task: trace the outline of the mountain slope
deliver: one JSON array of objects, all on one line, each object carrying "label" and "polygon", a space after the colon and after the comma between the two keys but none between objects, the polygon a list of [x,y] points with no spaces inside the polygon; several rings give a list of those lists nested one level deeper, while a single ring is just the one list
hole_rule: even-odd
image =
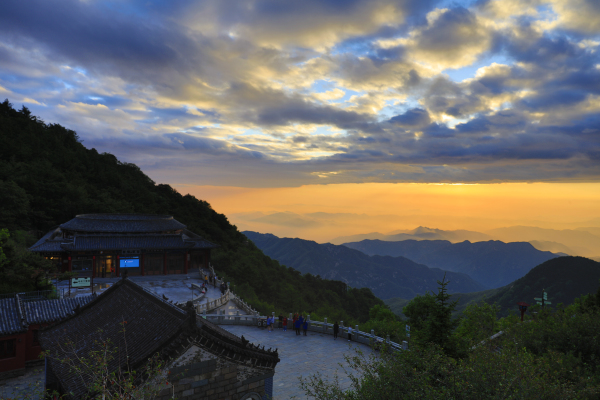
[{"label": "mountain slope", "polygon": [[[245,231],[244,234],[267,255],[302,272],[320,276],[324,278],[341,280],[353,287],[368,287],[379,297],[383,299],[394,297],[411,298],[415,296],[437,288],[437,280],[441,280],[444,275],[445,271],[418,264],[404,257],[376,256],[369,256],[359,251],[342,246],[330,244],[319,244],[315,242],[301,239],[279,238],[274,235]],[[448,272],[447,277],[451,282],[448,287],[450,292],[465,291],[477,291],[484,288],[465,274]]]},{"label": "mountain slope", "polygon": [[344,246],[358,250],[369,255],[387,255],[395,257],[402,256],[431,267],[466,274],[487,288],[495,288],[503,286],[523,276],[535,266],[558,255],[548,252],[543,252],[536,249],[529,243],[505,243],[498,241],[477,242],[473,243],[466,241],[459,243],[454,243],[439,240],[427,241],[408,240],[396,242],[373,240],[366,240],[356,243],[345,243]]},{"label": "mountain slope", "polygon": [[[47,124],[33,116],[24,106],[19,112],[6,100],[0,104],[0,228],[7,228],[13,231],[28,231],[41,236],[52,227],[70,220],[77,214],[92,213],[132,213],[169,214],[188,226],[190,230],[221,246],[213,252],[211,261],[218,273],[236,286],[236,292],[262,312],[314,311],[333,318],[367,321],[370,307],[383,302],[366,289],[348,290],[343,282],[324,280],[285,267],[266,256],[232,225],[225,215],[217,213],[209,204],[190,195],[182,195],[168,185],[156,184],[134,164],[120,162],[114,155],[85,148],[75,132],[56,124]],[[9,279],[0,268],[0,280]]]},{"label": "mountain slope", "polygon": [[[535,267],[521,278],[503,287],[479,292],[453,294],[452,300],[459,300],[456,312],[458,313],[465,309],[468,304],[476,303],[483,300],[490,304],[497,303],[500,307],[500,313],[503,317],[511,312],[518,312],[516,302],[523,301],[532,305],[536,304],[534,297],[541,297],[543,289],[548,293],[548,300],[552,303],[551,307],[557,307],[561,302],[565,305],[572,304],[575,299],[583,295],[596,292],[600,285],[600,263],[583,257],[564,256],[549,260]],[[385,300],[387,305],[398,315],[402,315],[402,307],[408,303],[408,299],[394,298]]]}]

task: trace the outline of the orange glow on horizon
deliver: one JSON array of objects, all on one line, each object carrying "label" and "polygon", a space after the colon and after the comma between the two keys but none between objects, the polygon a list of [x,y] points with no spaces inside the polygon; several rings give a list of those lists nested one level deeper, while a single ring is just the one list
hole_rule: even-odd
[{"label": "orange glow on horizon", "polygon": [[[528,225],[559,229],[574,228],[600,217],[600,183],[516,183],[478,184],[362,183],[358,184],[317,185],[288,188],[249,188],[206,186],[181,186],[175,187],[183,194],[188,193],[209,202],[216,211],[224,214],[242,230],[254,230],[265,233],[269,232],[278,235],[296,236],[319,241],[338,236],[372,232],[386,233],[397,229],[412,229],[420,225],[441,229],[463,229],[483,231],[495,228],[514,225]],[[242,213],[291,213],[303,215],[318,212],[356,214],[360,217],[342,222],[339,218],[331,216],[329,225],[305,226],[292,226],[281,223],[249,220],[241,217]]]}]

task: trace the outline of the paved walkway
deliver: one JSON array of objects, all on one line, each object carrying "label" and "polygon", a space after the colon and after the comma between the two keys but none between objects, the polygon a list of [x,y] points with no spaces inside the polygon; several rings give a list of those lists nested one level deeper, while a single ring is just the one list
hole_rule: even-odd
[{"label": "paved walkway", "polygon": [[318,372],[332,379],[336,372],[343,388],[348,388],[351,382],[342,368],[339,364],[345,364],[344,355],[355,355],[355,348],[359,349],[365,354],[371,354],[372,350],[367,346],[339,338],[334,341],[333,336],[314,332],[308,332],[306,337],[302,336],[297,336],[292,329],[284,333],[281,329],[276,329],[272,332],[268,332],[266,328],[261,328],[246,326],[221,325],[221,327],[239,336],[243,335],[254,344],[264,345],[266,349],[271,348],[278,348],[280,362],[276,367],[273,384],[273,394],[275,400],[288,400],[294,397],[299,400],[309,399],[299,387],[299,376],[306,378]]}]

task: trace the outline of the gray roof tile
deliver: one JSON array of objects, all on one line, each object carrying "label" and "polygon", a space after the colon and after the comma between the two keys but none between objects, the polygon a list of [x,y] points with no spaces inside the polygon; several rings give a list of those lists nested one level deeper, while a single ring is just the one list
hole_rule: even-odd
[{"label": "gray roof tile", "polygon": [[22,308],[25,315],[26,322],[29,324],[38,324],[54,322],[64,318],[73,313],[73,311],[78,305],[83,306],[95,298],[97,296],[90,295],[73,298],[47,300],[41,300],[22,303]]},{"label": "gray roof tile", "polygon": [[142,233],[161,232],[180,230],[185,229],[185,225],[176,220],[171,216],[163,215],[123,214],[82,214],[59,226],[64,230],[68,230],[80,232]]},{"label": "gray roof tile", "polygon": [[18,305],[18,301],[16,297],[0,299],[0,335],[4,336],[27,331],[27,326],[23,323],[21,314]]}]

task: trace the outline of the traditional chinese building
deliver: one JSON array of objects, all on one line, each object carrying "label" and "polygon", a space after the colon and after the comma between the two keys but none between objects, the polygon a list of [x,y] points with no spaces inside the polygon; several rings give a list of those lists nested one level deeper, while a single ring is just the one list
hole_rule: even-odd
[{"label": "traditional chinese building", "polygon": [[60,265],[60,271],[75,271],[81,277],[105,277],[118,276],[126,268],[129,275],[149,275],[187,273],[189,269],[207,268],[210,260],[210,250],[218,246],[189,231],[184,224],[167,215],[117,214],[86,214],[79,215],[49,232],[29,249],[38,253]]},{"label": "traditional chinese building", "polygon": [[70,365],[61,361],[73,359],[77,368],[90,353],[104,349],[103,343],[109,341],[115,358],[109,358],[107,372],[128,370],[143,371],[150,358],[157,356],[166,362],[166,367],[161,370],[165,377],[159,380],[139,381],[135,385],[161,385],[157,399],[171,399],[174,394],[177,399],[208,399],[262,400],[272,397],[272,381],[275,367],[279,361],[278,352],[261,349],[211,323],[197,315],[190,302],[187,307],[181,308],[159,297],[128,279],[123,278],[67,319],[40,331],[40,339],[43,348],[52,354],[47,358],[46,380],[52,387],[62,393],[68,393],[71,399],[81,399],[96,395],[89,391],[93,386],[89,375],[73,373]]},{"label": "traditional chinese building", "polygon": [[95,297],[91,295],[67,299],[41,300],[29,301],[18,294],[13,297],[0,299],[0,379],[24,374],[26,366],[41,362],[39,355],[41,351],[38,334],[41,328],[66,317],[77,307],[85,305]]}]

